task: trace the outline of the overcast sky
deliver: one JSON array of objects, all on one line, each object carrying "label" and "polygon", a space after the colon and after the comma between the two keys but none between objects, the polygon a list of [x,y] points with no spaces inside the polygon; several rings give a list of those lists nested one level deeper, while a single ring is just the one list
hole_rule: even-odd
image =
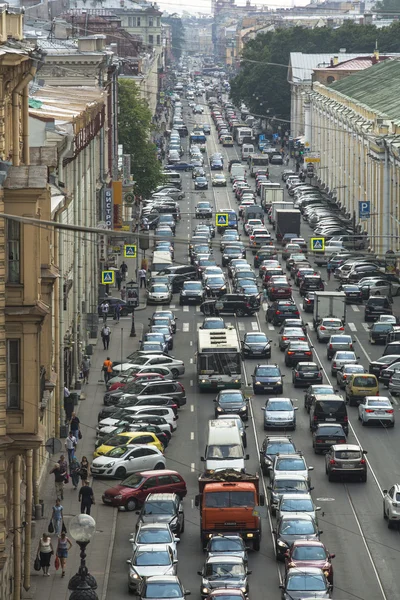
[{"label": "overcast sky", "polygon": [[[159,0],[157,3],[161,8],[169,12],[177,12],[181,13],[186,10],[191,13],[203,13],[211,14],[211,0],[164,0]],[[309,4],[310,0],[294,0],[294,3],[290,0],[272,0],[269,2],[260,0],[256,1],[252,0],[250,4],[259,6],[266,5],[273,9],[284,7],[289,7],[293,5],[293,3],[297,6],[303,6]],[[245,0],[236,0],[236,4],[244,6],[245,4]]]}]

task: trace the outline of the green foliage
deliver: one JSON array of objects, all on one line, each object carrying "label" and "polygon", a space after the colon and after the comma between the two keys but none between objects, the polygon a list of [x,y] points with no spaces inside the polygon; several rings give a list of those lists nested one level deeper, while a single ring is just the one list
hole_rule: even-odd
[{"label": "green foliage", "polygon": [[135,193],[143,197],[148,197],[150,193],[162,180],[162,167],[157,158],[156,146],[149,140],[152,129],[151,119],[152,115],[146,101],[140,97],[140,92],[135,82],[127,79],[120,79],[118,85],[118,100],[119,106],[118,125],[119,143],[123,145],[124,152],[132,155],[132,172],[133,178],[136,182]]},{"label": "green foliage", "polygon": [[[254,114],[273,116],[283,119],[290,120],[290,87],[287,81],[290,51],[300,51],[304,53],[331,53],[336,56],[341,48],[346,48],[346,52],[364,54],[370,52],[372,56],[377,41],[380,53],[391,52],[400,52],[400,22],[393,23],[390,27],[378,29],[374,25],[361,26],[349,21],[338,29],[324,28],[311,29],[300,27],[281,29],[259,35],[245,46],[242,57],[241,71],[231,82],[231,96],[235,104],[245,103]],[[382,0],[382,3],[396,3],[400,8],[400,0]]]},{"label": "green foliage", "polygon": [[184,26],[182,20],[179,16],[175,15],[170,16],[162,18],[162,22],[166,24],[171,26],[172,48],[172,52],[176,60],[180,59],[182,52],[182,46],[184,42]]},{"label": "green foliage", "polygon": [[400,0],[384,0],[377,2],[375,7],[377,11],[378,12],[385,13],[389,16],[391,13],[395,13],[397,15],[400,11]]}]

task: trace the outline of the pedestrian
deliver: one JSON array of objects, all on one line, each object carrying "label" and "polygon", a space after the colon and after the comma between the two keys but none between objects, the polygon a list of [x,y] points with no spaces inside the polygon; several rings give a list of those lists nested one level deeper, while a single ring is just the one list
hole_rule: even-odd
[{"label": "pedestrian", "polygon": [[71,401],[70,396],[70,392],[67,386],[64,386],[64,408],[66,415],[66,420],[67,424],[70,421],[73,409],[73,404]]},{"label": "pedestrian", "polygon": [[63,493],[64,485],[67,474],[66,470],[60,463],[56,463],[52,470],[51,469],[50,474],[54,474],[55,480],[55,489],[57,498],[63,499]]},{"label": "pedestrian", "polygon": [[82,361],[83,382],[88,384],[89,382],[89,375],[91,363],[90,358],[86,355],[85,355]]},{"label": "pedestrian", "polygon": [[82,483],[90,478],[90,464],[86,456],[83,456],[81,460],[79,473]]},{"label": "pedestrian", "polygon": [[125,301],[126,299],[126,288],[124,285],[120,292],[121,300]]},{"label": "pedestrian", "polygon": [[[121,304],[119,303],[117,303],[115,309],[115,320],[119,322],[121,314]],[[108,346],[107,347],[108,349]]]},{"label": "pedestrian", "polygon": [[43,576],[49,576],[48,569],[49,571],[51,557],[54,553],[54,552],[50,536],[46,533],[43,533],[42,537],[40,538],[37,550],[37,555],[40,559],[40,565],[43,571]]},{"label": "pedestrian", "polygon": [[289,159],[290,161],[289,154],[286,154],[285,161],[285,165],[288,166],[289,164]]},{"label": "pedestrian", "polygon": [[296,173],[298,173],[300,169],[300,164],[297,160],[296,165]]},{"label": "pedestrian", "polygon": [[81,503],[81,514],[86,514],[90,515],[91,510],[91,506],[95,504],[95,502],[93,490],[90,486],[88,481],[86,479],[80,489],[78,498]]},{"label": "pedestrian", "polygon": [[72,482],[73,488],[75,490],[76,490],[79,482],[79,478],[80,472],[81,467],[79,462],[75,455],[74,456],[70,464],[70,474]]},{"label": "pedestrian", "polygon": [[107,300],[104,300],[101,305],[101,310],[103,318],[103,323],[106,323],[109,310],[109,304]]},{"label": "pedestrian", "polygon": [[149,229],[149,223],[147,217],[143,217],[142,220],[142,228],[144,231],[148,231]]},{"label": "pedestrian", "polygon": [[70,424],[70,431],[71,429],[73,435],[76,439],[76,440],[80,439],[79,433],[80,431],[80,421],[78,417],[75,412],[73,412],[71,417]]},{"label": "pedestrian", "polygon": [[132,311],[132,315],[131,328],[130,337],[136,337],[135,326],[135,310],[133,306]]},{"label": "pedestrian", "polygon": [[68,461],[69,465],[70,465],[74,456],[75,451],[77,443],[77,440],[73,434],[71,430],[67,438],[66,437],[65,445],[68,455]]},{"label": "pedestrian", "polygon": [[101,331],[101,335],[103,343],[104,350],[107,350],[109,347],[111,330],[109,326],[105,325],[102,329]]},{"label": "pedestrian", "polygon": [[104,379],[106,385],[107,383],[111,377],[113,364],[109,357],[107,357],[103,364],[103,368],[102,369],[104,373]]},{"label": "pedestrian", "polygon": [[65,575],[66,562],[68,557],[68,552],[72,545],[71,541],[70,541],[65,532],[61,532],[58,538],[57,552],[57,556],[59,557],[61,565],[62,570],[61,577],[64,577]]},{"label": "pedestrian", "polygon": [[146,280],[147,274],[146,269],[142,268],[140,270],[139,268],[138,274],[140,282],[140,288],[145,287],[146,287]]},{"label": "pedestrian", "polygon": [[61,533],[63,517],[63,505],[62,507],[60,498],[57,498],[52,510],[52,519],[54,527],[54,532],[56,535],[60,535]]},{"label": "pedestrian", "polygon": [[328,260],[327,265],[327,277],[328,281],[330,280],[331,276],[332,266],[330,262]]},{"label": "pedestrian", "polygon": [[120,291],[121,287],[122,279],[122,275],[121,271],[116,271],[116,275],[115,275],[118,291]]},{"label": "pedestrian", "polygon": [[125,281],[126,279],[126,274],[127,276],[128,267],[124,260],[120,267],[120,271],[122,275],[122,280]]}]

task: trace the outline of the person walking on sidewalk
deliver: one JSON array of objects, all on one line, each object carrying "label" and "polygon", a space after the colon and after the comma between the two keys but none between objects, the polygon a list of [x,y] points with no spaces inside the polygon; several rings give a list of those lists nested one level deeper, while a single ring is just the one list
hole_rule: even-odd
[{"label": "person walking on sidewalk", "polygon": [[82,361],[83,382],[87,384],[89,383],[89,377],[91,362],[88,356],[86,355],[85,355]]},{"label": "person walking on sidewalk", "polygon": [[121,304],[119,303],[117,303],[115,309],[115,319],[118,323],[119,322],[121,314]]},{"label": "person walking on sidewalk", "polygon": [[104,379],[106,385],[107,383],[111,377],[113,364],[109,357],[106,357],[108,358],[104,361],[103,365]]},{"label": "person walking on sidewalk", "polygon": [[120,271],[122,276],[122,280],[124,281],[126,280],[126,276],[128,269],[128,267],[124,260],[120,267]]},{"label": "person walking on sidewalk", "polygon": [[58,463],[56,463],[52,470],[51,469],[50,474],[54,474],[55,480],[55,485],[56,497],[63,499],[63,494],[64,484],[67,474],[66,470]]},{"label": "person walking on sidewalk", "polygon": [[120,292],[120,294],[121,300],[125,301],[126,299],[126,288],[124,285]]},{"label": "person walking on sidewalk", "polygon": [[81,514],[86,514],[90,515],[91,510],[91,506],[95,504],[95,502],[93,490],[88,481],[85,481],[80,489],[78,498],[81,503]]},{"label": "person walking on sidewalk", "polygon": [[122,275],[121,271],[116,271],[116,275],[115,275],[117,286],[118,291],[120,291],[121,287],[122,279]]},{"label": "person walking on sidewalk", "polygon": [[80,425],[80,421],[78,417],[75,412],[73,412],[71,417],[70,424],[70,429],[72,433],[76,440],[80,439],[79,438]]},{"label": "person walking on sidewalk", "polygon": [[139,268],[138,274],[140,282],[140,288],[145,287],[146,287],[146,278],[147,274],[146,269],[142,268],[140,270]]},{"label": "person walking on sidewalk", "polygon": [[103,322],[104,324],[106,323],[109,310],[109,303],[106,301],[108,300],[104,300],[101,305],[101,310],[103,318]]},{"label": "person walking on sidewalk", "polygon": [[101,331],[101,335],[103,343],[104,350],[108,349],[109,347],[111,330],[109,326],[105,325],[104,326]]},{"label": "person walking on sidewalk", "polygon": [[64,531],[58,536],[57,555],[60,560],[62,570],[61,577],[64,577],[65,575],[66,562],[68,557],[68,551],[73,546],[71,542]]},{"label": "person walking on sidewalk", "polygon": [[90,464],[86,456],[83,456],[80,465],[80,469],[79,473],[82,483],[89,479],[90,475]]},{"label": "person walking on sidewalk", "polygon": [[56,535],[60,535],[61,533],[63,517],[63,505],[62,507],[60,498],[56,498],[56,504],[53,506],[52,511],[52,519],[54,528],[54,532]]},{"label": "person walking on sidewalk", "polygon": [[331,276],[332,266],[328,260],[327,265],[327,277],[328,281],[330,280]]},{"label": "person walking on sidewalk", "polygon": [[75,451],[77,443],[77,439],[76,439],[73,434],[71,430],[67,438],[66,437],[65,445],[68,455],[68,461],[69,465],[70,465],[74,456]]},{"label": "person walking on sidewalk", "polygon": [[81,466],[76,456],[74,456],[71,462],[70,467],[70,474],[74,490],[76,490],[78,486],[79,482],[79,478],[81,467]]},{"label": "person walking on sidewalk", "polygon": [[50,559],[54,552],[50,536],[47,533],[43,533],[42,537],[40,538],[37,551],[37,555],[40,559],[40,564],[43,571],[43,576],[49,576],[48,572],[50,565]]}]

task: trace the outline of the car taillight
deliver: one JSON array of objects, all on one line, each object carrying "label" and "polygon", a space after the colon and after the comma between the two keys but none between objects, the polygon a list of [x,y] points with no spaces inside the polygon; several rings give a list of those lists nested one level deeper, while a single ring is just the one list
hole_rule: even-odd
[{"label": "car taillight", "polygon": [[390,409],[386,410],[386,413],[391,414],[395,413],[394,412],[394,410],[393,409]]},{"label": "car taillight", "polygon": [[316,443],[323,443],[323,440],[319,439],[318,440],[317,438]]},{"label": "car taillight", "polygon": [[305,355],[310,356],[312,355],[312,352],[311,351],[307,351],[306,350]]},{"label": "car taillight", "polygon": [[334,465],[336,464],[336,461],[332,459],[329,461],[329,464]]},{"label": "car taillight", "polygon": [[295,376],[297,379],[300,375],[297,371]]},{"label": "car taillight", "polygon": [[287,353],[288,355],[292,355],[296,353],[293,351],[288,351]]},{"label": "car taillight", "polygon": [[340,331],[344,331],[344,327],[343,326],[339,328]]},{"label": "car taillight", "polygon": [[276,315],[281,314],[281,311],[277,310],[276,311],[275,313]]},{"label": "car taillight", "polygon": [[337,442],[339,443],[346,443],[346,439],[342,439]]},{"label": "car taillight", "polygon": [[331,344],[329,344],[329,348],[332,349],[333,345]]},{"label": "car taillight", "polygon": [[309,299],[305,299],[306,303],[309,304],[311,303],[311,300]]},{"label": "car taillight", "polygon": [[320,326],[320,330],[326,330],[326,327],[322,325]]},{"label": "car taillight", "polygon": [[361,459],[360,462],[360,464],[366,464],[366,460],[365,459]]},{"label": "car taillight", "polygon": [[177,382],[178,385],[182,391],[183,392],[185,392],[185,390],[183,386],[180,382]]},{"label": "car taillight", "polygon": [[318,416],[314,415],[313,420],[316,421],[317,421],[317,417]]},{"label": "car taillight", "polygon": [[344,422],[346,422],[347,424],[348,420],[348,416],[346,415],[344,418]]},{"label": "car taillight", "polygon": [[366,409],[365,412],[368,413],[372,413],[375,411],[372,409]]},{"label": "car taillight", "polygon": [[333,367],[336,367],[337,366],[335,360],[333,363]]},{"label": "car taillight", "polygon": [[288,339],[287,336],[283,336],[282,339],[283,340],[287,340]]}]

